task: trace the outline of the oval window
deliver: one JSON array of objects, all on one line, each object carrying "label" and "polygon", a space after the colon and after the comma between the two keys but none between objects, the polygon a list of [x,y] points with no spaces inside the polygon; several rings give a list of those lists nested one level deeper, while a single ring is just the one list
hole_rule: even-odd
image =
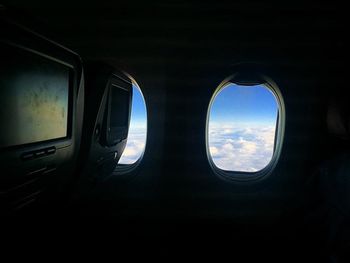
[{"label": "oval window", "polygon": [[239,175],[250,179],[249,175],[256,175],[274,163],[273,160],[276,160],[281,149],[281,144],[283,133],[284,108],[282,99],[277,89],[271,85],[266,83],[263,84],[241,85],[231,82],[227,82],[218,89],[214,95],[211,101],[208,113],[207,134],[207,150],[210,162],[215,170],[220,172],[227,176],[232,177]]},{"label": "oval window", "polygon": [[139,87],[135,81],[132,82],[133,90],[132,105],[130,123],[127,141],[127,143],[123,153],[117,165],[130,165],[134,164],[140,160],[143,155],[145,149],[147,134],[147,117],[145,101],[141,91]]}]

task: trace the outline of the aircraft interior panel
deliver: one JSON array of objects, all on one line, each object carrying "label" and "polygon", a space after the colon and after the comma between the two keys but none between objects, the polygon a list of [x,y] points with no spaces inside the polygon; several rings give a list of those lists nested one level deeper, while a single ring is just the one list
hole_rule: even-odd
[{"label": "aircraft interior panel", "polygon": [[110,237],[113,250],[130,255],[152,255],[203,258],[227,256],[239,262],[265,259],[269,262],[350,262],[350,108],[347,75],[348,49],[347,8],[342,2],[262,1],[107,1],[70,2],[63,0],[50,2],[14,0],[0,3],[0,198],[0,212],[5,220],[28,218],[51,218],[45,222],[69,222],[70,227],[93,229]]}]

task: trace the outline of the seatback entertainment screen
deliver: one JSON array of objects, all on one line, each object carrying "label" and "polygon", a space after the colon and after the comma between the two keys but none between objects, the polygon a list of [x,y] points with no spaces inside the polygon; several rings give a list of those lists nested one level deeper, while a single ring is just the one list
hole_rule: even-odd
[{"label": "seatback entertainment screen", "polygon": [[111,90],[111,100],[110,121],[110,127],[111,129],[120,127],[124,127],[128,126],[129,113],[130,93],[130,92],[120,87],[119,87],[112,85]]},{"label": "seatback entertainment screen", "polygon": [[68,137],[69,86],[70,67],[69,66],[44,56],[24,49],[0,43],[0,105],[1,109],[0,114],[0,148],[16,146]]}]

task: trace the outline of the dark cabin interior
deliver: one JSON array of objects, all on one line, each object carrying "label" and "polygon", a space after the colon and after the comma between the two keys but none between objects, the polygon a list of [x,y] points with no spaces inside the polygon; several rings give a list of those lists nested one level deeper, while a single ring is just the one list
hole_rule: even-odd
[{"label": "dark cabin interior", "polygon": [[[29,1],[11,0],[0,4],[1,15],[75,52],[81,59],[85,78],[93,80],[95,71],[88,68],[89,61],[100,61],[132,76],[141,88],[147,108],[147,143],[142,159],[132,171],[125,173],[114,172],[108,179],[97,183],[92,192],[79,195],[79,182],[89,170],[82,168],[85,163],[72,168],[70,182],[63,197],[40,206],[10,215],[10,221],[18,223],[28,216],[32,222],[37,218],[68,222],[72,220],[76,226],[82,221],[92,229],[97,225],[114,240],[124,242],[125,252],[140,248],[149,256],[154,246],[163,248],[155,254],[190,255],[203,258],[238,255],[247,260],[258,258],[281,262],[309,261],[314,262],[350,262],[350,107],[348,102],[347,71],[348,47],[345,4],[336,1],[310,3],[299,1],[264,2],[232,1],[98,1],[80,3],[71,1]],[[208,161],[206,145],[206,121],[209,102],[214,92],[223,80],[234,73],[242,65],[255,65],[247,70],[263,72],[277,83],[283,96],[286,112],[283,146],[276,166],[270,174],[262,179],[246,183],[229,182],[216,175]],[[99,96],[87,91],[89,83],[85,80],[87,101]],[[85,153],[77,147],[74,151],[78,158]]]}]

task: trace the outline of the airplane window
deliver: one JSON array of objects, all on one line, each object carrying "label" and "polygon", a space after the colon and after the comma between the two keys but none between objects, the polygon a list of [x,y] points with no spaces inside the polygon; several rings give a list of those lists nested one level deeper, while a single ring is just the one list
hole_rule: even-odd
[{"label": "airplane window", "polygon": [[130,165],[136,163],[142,156],[145,148],[147,132],[147,118],[145,101],[141,91],[137,83],[133,81],[133,93],[131,114],[130,125],[129,130],[126,147],[119,161],[118,165]]},{"label": "airplane window", "polygon": [[216,92],[212,100],[208,117],[207,136],[208,154],[212,163],[215,167],[229,175],[235,175],[231,172],[239,172],[245,175],[258,172],[262,170],[269,165],[275,154],[278,133],[280,110],[280,102],[277,95],[267,84],[241,85],[229,82]]}]

